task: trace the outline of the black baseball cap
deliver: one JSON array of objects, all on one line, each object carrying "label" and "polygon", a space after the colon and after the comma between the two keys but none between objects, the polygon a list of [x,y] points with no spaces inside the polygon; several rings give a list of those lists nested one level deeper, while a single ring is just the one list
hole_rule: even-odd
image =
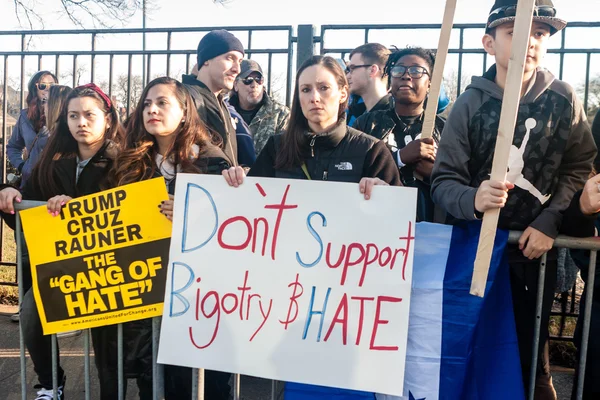
[{"label": "black baseball cap", "polygon": [[238,76],[239,79],[244,79],[248,77],[252,72],[256,72],[260,73],[261,77],[264,75],[261,67],[256,61],[249,59],[244,59],[241,63],[240,68],[240,72]]},{"label": "black baseball cap", "polygon": [[[496,0],[490,12],[486,26],[486,34],[491,29],[508,22],[514,22],[516,16],[517,0]],[[536,0],[534,10],[533,21],[543,23],[550,26],[552,35],[566,27],[567,22],[556,17],[556,10],[551,0]]]}]

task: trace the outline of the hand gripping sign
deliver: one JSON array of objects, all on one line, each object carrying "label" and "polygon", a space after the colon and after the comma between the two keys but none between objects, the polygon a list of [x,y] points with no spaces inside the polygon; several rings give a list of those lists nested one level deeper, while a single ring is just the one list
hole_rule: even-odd
[{"label": "hand gripping sign", "polygon": [[163,178],[158,178],[74,199],[66,204],[56,218],[48,214],[46,205],[20,212],[30,257],[34,294],[44,334],[109,325],[161,315],[171,230],[172,224],[159,211],[157,205],[168,198]]}]

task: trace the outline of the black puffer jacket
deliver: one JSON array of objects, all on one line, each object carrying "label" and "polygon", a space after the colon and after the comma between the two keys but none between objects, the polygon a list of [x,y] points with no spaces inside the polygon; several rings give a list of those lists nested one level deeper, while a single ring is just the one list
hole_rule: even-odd
[{"label": "black puffer jacket", "polygon": [[[347,127],[343,118],[333,130],[325,134],[318,135],[306,133],[302,151],[308,172],[312,180],[328,180],[340,182],[351,182],[358,183],[362,177],[376,177],[396,187],[401,185],[397,167],[384,143],[352,128]],[[281,140],[281,135],[275,135],[270,138],[248,174],[250,176],[287,178],[294,179],[308,179],[300,166],[286,171],[275,168],[276,157]]]},{"label": "black puffer jacket", "polygon": [[[423,125],[423,113],[412,125],[406,125],[397,115],[392,101],[388,109],[370,112],[362,115],[353,123],[355,128],[385,142],[390,150],[395,162],[399,151],[406,146],[408,142],[405,137],[410,136],[410,141],[420,138]],[[430,178],[416,179],[415,174],[415,164],[408,164],[399,169],[402,182],[405,186],[416,187],[418,191],[417,214],[417,221],[437,222],[444,219],[444,212],[434,205],[430,192]],[[434,143],[438,146],[445,123],[445,119],[438,115],[435,121],[433,135]]]}]

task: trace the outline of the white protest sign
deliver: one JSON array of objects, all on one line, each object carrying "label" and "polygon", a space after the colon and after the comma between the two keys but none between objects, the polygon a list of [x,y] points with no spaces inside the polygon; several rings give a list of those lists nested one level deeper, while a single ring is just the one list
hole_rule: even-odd
[{"label": "white protest sign", "polygon": [[402,395],[410,303],[416,208],[416,189],[375,186],[371,200],[365,201],[356,184],[260,178],[247,178],[240,188],[229,187],[221,176],[178,174],[173,229],[158,361],[162,363],[224,371],[273,379],[392,394]]}]

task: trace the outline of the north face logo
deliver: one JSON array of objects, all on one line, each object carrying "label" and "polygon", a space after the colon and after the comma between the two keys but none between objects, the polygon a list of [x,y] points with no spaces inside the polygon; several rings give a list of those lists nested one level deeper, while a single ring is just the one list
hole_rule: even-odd
[{"label": "north face logo", "polygon": [[349,162],[342,162],[340,163],[335,165],[335,169],[336,168],[341,171],[351,171],[353,168],[352,164]]}]

